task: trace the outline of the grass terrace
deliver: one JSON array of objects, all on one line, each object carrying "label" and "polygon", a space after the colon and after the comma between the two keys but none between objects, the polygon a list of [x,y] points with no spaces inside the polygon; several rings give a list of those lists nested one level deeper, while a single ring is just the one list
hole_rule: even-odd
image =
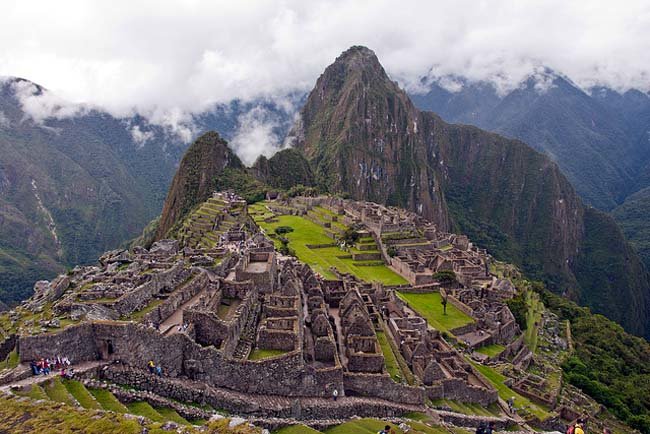
[{"label": "grass terrace", "polygon": [[480,347],[476,349],[476,352],[486,355],[489,357],[494,357],[496,356],[505,350],[505,346],[497,344],[490,344],[492,345],[488,345]]},{"label": "grass terrace", "polygon": [[[294,250],[298,259],[306,263],[328,280],[337,278],[329,269],[333,267],[344,273],[349,273],[365,281],[379,281],[387,285],[394,285],[407,284],[406,280],[383,264],[378,266],[378,261],[355,261],[350,257],[351,253],[343,251],[339,247],[310,248],[306,245],[325,244],[331,244],[335,242],[325,234],[324,228],[301,216],[283,215],[277,217],[277,222],[267,223],[262,220],[257,220],[258,225],[265,230],[267,234],[272,235],[278,226],[290,226],[294,231],[284,235],[289,241],[289,247]],[[280,241],[275,239],[276,247],[280,247]]]},{"label": "grass terrace", "polygon": [[277,356],[287,353],[283,350],[263,349],[256,348],[249,354],[249,360],[259,360]]},{"label": "grass terrace", "polygon": [[541,420],[544,420],[551,416],[547,409],[533,402],[514,391],[504,384],[504,382],[507,378],[495,369],[472,361],[469,361],[494,387],[498,392],[499,396],[506,401],[512,397],[515,397],[515,409],[516,407],[521,414],[520,409],[524,409],[524,412],[528,412]]},{"label": "grass terrace", "polygon": [[406,302],[433,327],[441,331],[448,331],[471,323],[475,320],[457,308],[451,303],[447,303],[447,311],[446,316],[443,312],[442,297],[439,292],[425,293],[416,293],[398,292],[398,296]]},{"label": "grass terrace", "polygon": [[385,366],[387,371],[393,380],[399,382],[403,375],[395,355],[388,341],[388,337],[386,336],[384,332],[377,332],[376,335],[384,356],[385,362]]}]

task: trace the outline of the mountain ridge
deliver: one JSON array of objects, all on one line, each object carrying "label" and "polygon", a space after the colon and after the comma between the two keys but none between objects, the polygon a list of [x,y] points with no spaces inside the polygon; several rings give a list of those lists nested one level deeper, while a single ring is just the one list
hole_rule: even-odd
[{"label": "mountain ridge", "polygon": [[[329,192],[345,192],[356,198],[399,206],[420,213],[445,229],[453,224],[503,258],[522,265],[529,274],[546,280],[558,292],[568,291],[572,297],[615,319],[639,334],[650,334],[650,295],[647,272],[633,251],[629,250],[621,232],[611,218],[591,210],[586,211],[576,192],[555,163],[524,143],[468,126],[448,124],[435,114],[417,110],[408,97],[388,76],[372,51],[364,47],[353,47],[336,59],[319,78],[301,113],[301,119],[291,132],[291,143],[305,154],[312,164],[319,186]],[[586,276],[585,269],[592,263],[602,263],[601,257],[607,254],[607,243],[585,228],[608,227],[611,238],[612,255],[630,259],[602,272],[601,277],[624,284],[623,288],[604,285]],[[613,302],[606,308],[597,300],[600,296]]]}]

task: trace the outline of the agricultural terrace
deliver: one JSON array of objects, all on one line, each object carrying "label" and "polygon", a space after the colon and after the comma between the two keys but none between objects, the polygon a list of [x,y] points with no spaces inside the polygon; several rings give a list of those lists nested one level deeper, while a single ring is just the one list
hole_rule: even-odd
[{"label": "agricultural terrace", "polygon": [[281,226],[291,227],[293,231],[282,235],[289,240],[289,247],[294,250],[298,259],[307,264],[326,279],[336,279],[335,275],[330,270],[331,266],[342,272],[351,274],[364,281],[378,281],[387,285],[394,285],[407,284],[406,280],[379,261],[356,261],[352,259],[351,253],[357,251],[347,252],[342,250],[337,246],[317,248],[311,248],[307,245],[327,244],[331,245],[335,243],[333,239],[327,236],[323,227],[301,216],[287,215],[281,215],[274,218],[272,222],[264,222],[265,219],[274,215],[261,203],[249,206],[249,212],[253,217],[256,223],[274,240],[276,247],[280,247],[281,243],[275,233],[275,229]]},{"label": "agricultural terrace", "polygon": [[504,384],[507,378],[502,374],[492,367],[470,361],[475,368],[492,384],[497,391],[501,399],[507,400],[514,396],[515,407],[520,414],[530,413],[539,419],[544,420],[551,416],[547,409],[540,405],[534,403],[530,400],[514,391]]},{"label": "agricultural terrace", "polygon": [[425,319],[433,327],[441,331],[449,331],[462,326],[472,323],[474,320],[469,316],[457,308],[450,302],[447,305],[446,314],[444,314],[441,294],[437,292],[427,293],[417,293],[397,292],[398,296],[409,304],[409,306]]},{"label": "agricultural terrace", "polygon": [[[325,434],[374,434],[383,429],[385,425],[389,424],[396,434],[400,434],[405,433],[396,424],[388,423],[382,420],[366,418],[354,420],[332,427],[324,431]],[[448,434],[451,432],[459,434],[465,434],[471,432],[463,429],[456,429],[452,431],[440,426],[431,426],[433,424],[414,421],[408,422],[411,428],[408,432],[414,434]],[[278,430],[273,434],[308,434],[321,432],[302,425],[296,425]]]}]

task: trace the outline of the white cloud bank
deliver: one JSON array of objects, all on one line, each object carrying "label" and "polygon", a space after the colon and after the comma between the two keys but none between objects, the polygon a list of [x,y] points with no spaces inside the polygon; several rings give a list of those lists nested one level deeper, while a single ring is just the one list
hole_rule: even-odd
[{"label": "white cloud bank", "polygon": [[[47,87],[64,100],[76,103],[71,109],[56,99],[48,98],[39,106],[28,106],[35,101],[27,95],[25,104],[35,115],[50,113],[61,117],[86,107],[101,106],[118,117],[137,113],[187,139],[192,136],[191,114],[201,112],[213,104],[234,99],[272,98],[311,89],[320,72],[343,50],[359,43],[374,49],[390,75],[414,89],[422,76],[462,75],[472,80],[490,80],[502,88],[512,87],[542,65],[565,74],[582,87],[600,83],[621,90],[633,87],[650,90],[650,3],[645,0],[631,0],[621,3],[592,0],[575,1],[557,0],[514,2],[509,0],[369,1],[230,1],[194,0],[171,2],[148,0],[117,0],[112,2],[5,0],[0,15],[0,75],[22,76]],[[240,136],[274,141],[271,124],[243,118]]]}]

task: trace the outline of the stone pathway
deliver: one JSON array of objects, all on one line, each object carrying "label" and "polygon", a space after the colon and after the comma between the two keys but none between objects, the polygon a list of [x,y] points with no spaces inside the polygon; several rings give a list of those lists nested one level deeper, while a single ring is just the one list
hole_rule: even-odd
[{"label": "stone pathway", "polygon": [[201,296],[205,293],[205,289],[202,289],[193,297],[189,300],[183,304],[171,315],[161,323],[160,328],[165,336],[174,334],[178,332],[178,326],[182,324],[183,310],[188,308],[192,306],[197,303]]},{"label": "stone pathway", "polygon": [[[0,386],[0,390],[8,390],[15,387],[22,387],[43,382],[53,378],[59,377],[59,371],[53,371],[48,375],[39,375],[37,376],[31,375],[27,378]],[[76,376],[90,370],[95,369],[110,362],[102,360],[102,361],[83,362],[78,364],[74,364],[70,367],[74,369]],[[29,370],[29,366],[25,364],[21,364],[15,369],[25,369]]]}]

